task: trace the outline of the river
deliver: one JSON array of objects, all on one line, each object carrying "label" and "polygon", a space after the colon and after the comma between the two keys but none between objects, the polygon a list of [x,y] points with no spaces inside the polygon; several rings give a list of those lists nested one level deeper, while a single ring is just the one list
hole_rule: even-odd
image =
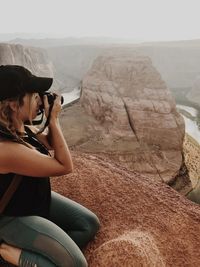
[{"label": "river", "polygon": [[177,110],[181,112],[180,110],[184,110],[188,113],[190,114],[191,118],[186,117],[185,115],[181,114],[183,116],[185,123],[185,128],[187,133],[191,136],[200,144],[200,132],[199,130],[196,122],[195,119],[197,115],[197,110],[195,108],[182,105],[177,105]]},{"label": "river", "polygon": [[75,88],[71,91],[66,93],[63,93],[62,95],[64,98],[64,102],[63,107],[66,106],[71,103],[74,102],[74,101],[79,99],[81,94],[81,90],[79,88]]}]

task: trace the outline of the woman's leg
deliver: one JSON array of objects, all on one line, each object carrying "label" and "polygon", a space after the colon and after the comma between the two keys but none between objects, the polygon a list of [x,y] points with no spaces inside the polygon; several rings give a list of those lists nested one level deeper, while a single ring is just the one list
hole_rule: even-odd
[{"label": "woman's leg", "polygon": [[50,217],[49,219],[63,229],[73,240],[77,245],[81,248],[85,247],[89,241],[93,239],[95,235],[99,228],[100,223],[96,215],[86,208],[75,202],[59,194],[52,191],[50,210]]},{"label": "woman's leg", "polygon": [[4,219],[4,223],[2,226],[0,218],[0,237],[3,242],[9,245],[17,247],[23,249],[19,260],[19,267],[31,267],[36,265],[38,267],[54,267],[58,266],[65,267],[86,267],[87,265],[86,261],[82,253],[78,247],[68,235],[59,227],[50,221],[44,218],[37,216],[28,216],[24,217],[15,217],[11,221],[9,216],[6,224],[6,216]]},{"label": "woman's leg", "polygon": [[55,264],[53,263],[49,260],[41,255],[39,255],[36,253],[23,250],[23,251],[20,249],[9,245],[5,243],[2,243],[0,246],[0,256],[1,254],[0,263],[1,263],[0,266],[2,267],[2,265],[7,267],[7,266],[11,267],[12,266],[27,266],[35,267],[37,263],[38,265],[39,266],[44,266],[51,267],[55,267]]}]

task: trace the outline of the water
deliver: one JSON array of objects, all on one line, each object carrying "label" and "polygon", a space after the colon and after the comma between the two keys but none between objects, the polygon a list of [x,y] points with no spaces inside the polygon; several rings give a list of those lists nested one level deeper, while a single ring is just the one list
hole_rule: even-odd
[{"label": "water", "polygon": [[[200,132],[198,127],[196,121],[189,118],[188,118],[182,114],[181,114],[183,117],[185,122],[186,132],[191,136],[200,144]],[[178,110],[179,108],[188,112],[191,116],[195,118],[197,115],[197,110],[195,108],[182,105],[177,105]]]},{"label": "water", "polygon": [[177,108],[183,109],[184,110],[191,114],[194,118],[195,117],[197,116],[197,110],[195,108],[186,106],[184,105],[177,105]]},{"label": "water", "polygon": [[79,88],[75,88],[71,91],[66,93],[63,93],[62,95],[64,98],[64,106],[80,98],[81,90]]}]

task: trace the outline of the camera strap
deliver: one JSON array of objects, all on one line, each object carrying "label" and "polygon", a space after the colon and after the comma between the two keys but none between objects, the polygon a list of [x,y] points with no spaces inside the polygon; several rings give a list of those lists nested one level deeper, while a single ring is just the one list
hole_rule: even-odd
[{"label": "camera strap", "polygon": [[38,116],[42,114],[41,118],[38,120],[33,120],[32,123],[34,125],[38,125],[42,123],[44,116],[44,110],[40,110],[40,113],[38,113]]},{"label": "camera strap", "polygon": [[[52,103],[49,107],[49,112],[48,116],[44,125],[37,133],[38,134],[42,133],[49,124],[51,113],[53,106],[54,103]],[[44,115],[44,109],[43,112],[42,110],[43,114],[42,119]]]}]

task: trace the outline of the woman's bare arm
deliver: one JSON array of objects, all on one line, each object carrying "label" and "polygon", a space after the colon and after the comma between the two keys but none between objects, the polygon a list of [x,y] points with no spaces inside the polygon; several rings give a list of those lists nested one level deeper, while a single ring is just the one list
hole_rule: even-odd
[{"label": "woman's bare arm", "polygon": [[60,98],[56,98],[52,111],[49,126],[51,133],[51,144],[54,150],[54,157],[52,157],[42,154],[34,149],[29,148],[21,144],[16,143],[8,141],[0,143],[0,173],[7,173],[11,172],[20,174],[25,175],[39,177],[54,176],[66,174],[72,172],[73,166],[71,155],[67,143],[66,143],[59,124],[58,117],[61,107],[60,102]]},{"label": "woman's bare arm", "polygon": [[36,126],[30,125],[28,126],[27,126],[32,132],[36,134],[36,138],[43,144],[44,144],[47,149],[49,150],[53,150],[53,148],[51,144],[50,145],[51,141],[51,133],[49,128],[45,129],[45,131],[39,134],[36,133],[40,131],[39,130]]},{"label": "woman's bare arm", "polygon": [[0,145],[0,173],[8,173],[10,172],[19,174],[24,175],[36,177],[42,177],[62,175],[66,174],[71,172],[73,168],[70,154],[66,155],[65,156],[63,152],[64,157],[63,157],[60,162],[59,151],[57,160],[56,155],[52,157],[42,154],[36,150],[27,147],[21,144],[10,142],[2,142]]}]

